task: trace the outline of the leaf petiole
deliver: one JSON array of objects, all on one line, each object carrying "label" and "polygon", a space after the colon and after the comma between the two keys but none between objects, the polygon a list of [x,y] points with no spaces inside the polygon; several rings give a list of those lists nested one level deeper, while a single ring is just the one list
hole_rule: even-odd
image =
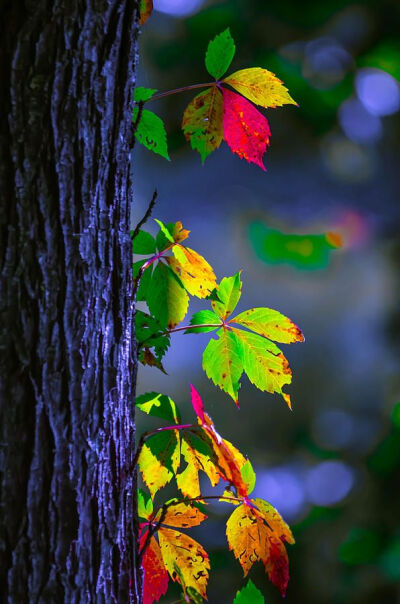
[{"label": "leaf petiole", "polygon": [[149,102],[154,100],[158,100],[167,96],[184,92],[189,91],[195,89],[209,87],[220,83],[216,81],[212,81],[214,82],[210,82],[190,85],[182,87],[168,91],[162,92],[154,95],[145,102]]}]

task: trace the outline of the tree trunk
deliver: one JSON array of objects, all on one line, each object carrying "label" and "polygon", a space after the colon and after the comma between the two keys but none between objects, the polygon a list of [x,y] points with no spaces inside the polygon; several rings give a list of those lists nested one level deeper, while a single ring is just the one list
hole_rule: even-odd
[{"label": "tree trunk", "polygon": [[137,518],[135,514],[136,479],[127,472],[134,454],[134,390],[136,378],[131,270],[130,213],[131,196],[130,169],[130,134],[137,38],[137,0],[3,0],[1,15],[0,109],[1,271],[1,387],[0,448],[2,473],[1,490],[0,601],[14,603],[107,603],[141,602],[141,578],[137,560]]}]

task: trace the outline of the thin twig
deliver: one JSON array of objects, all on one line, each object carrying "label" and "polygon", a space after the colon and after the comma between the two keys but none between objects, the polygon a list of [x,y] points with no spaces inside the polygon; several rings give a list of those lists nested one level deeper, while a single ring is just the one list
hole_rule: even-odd
[{"label": "thin twig", "polygon": [[175,94],[188,91],[199,88],[209,87],[213,86],[217,84],[218,86],[218,82],[212,81],[214,82],[210,82],[190,85],[171,90],[155,94],[145,102],[151,102],[149,101],[157,100],[164,97]]},{"label": "thin twig", "polygon": [[151,200],[145,213],[143,217],[136,226],[134,230],[131,234],[131,239],[133,240],[137,235],[142,226],[145,224],[150,217],[153,209],[155,205],[157,197],[158,194],[157,189],[155,189]]}]

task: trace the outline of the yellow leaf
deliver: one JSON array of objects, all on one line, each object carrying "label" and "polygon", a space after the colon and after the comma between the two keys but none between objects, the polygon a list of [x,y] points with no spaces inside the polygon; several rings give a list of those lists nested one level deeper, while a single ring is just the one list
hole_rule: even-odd
[{"label": "yellow leaf", "polygon": [[181,502],[176,504],[169,505],[163,517],[161,512],[161,510],[154,520],[161,520],[163,525],[169,525],[175,527],[187,528],[201,524],[207,517],[206,515],[202,513],[199,509],[188,503]]},{"label": "yellow leaf", "polygon": [[180,462],[180,448],[179,443],[180,439],[178,430],[169,430],[152,436],[143,447],[139,457],[138,464],[144,481],[148,488],[153,499],[156,492],[170,481],[177,472]]},{"label": "yellow leaf", "polygon": [[209,440],[206,436],[189,434],[185,434],[182,439],[181,452],[187,464],[185,470],[176,476],[177,485],[183,495],[193,498],[197,497],[201,494],[199,482],[199,472],[203,471],[208,477],[213,487],[219,482],[219,473],[217,468],[211,458],[213,454]]},{"label": "yellow leaf", "polygon": [[205,598],[210,566],[208,554],[200,544],[188,536],[180,532],[171,529],[161,528],[158,531],[159,542],[164,563],[167,570],[173,580],[179,582],[185,590],[190,587],[196,590]]},{"label": "yellow leaf", "polygon": [[188,238],[190,231],[186,229],[183,229],[183,224],[179,221],[177,221],[174,226],[174,227],[172,231],[172,236],[175,242],[176,243],[180,243],[184,240]]},{"label": "yellow leaf", "polygon": [[242,353],[241,340],[233,333],[240,330],[230,330],[223,328],[217,332],[218,340],[211,339],[204,351],[202,359],[204,369],[208,377],[220,388],[229,394],[238,406],[238,391],[240,386],[239,381],[243,372]]},{"label": "yellow leaf", "polygon": [[268,529],[263,520],[256,515],[253,509],[246,505],[242,504],[234,510],[227,522],[226,533],[229,547],[239,561],[246,577],[254,562],[265,558],[265,544],[269,535]]},{"label": "yellow leaf", "polygon": [[182,282],[185,288],[190,294],[202,298],[207,297],[216,286],[216,277],[212,268],[202,256],[190,248],[176,245],[171,250],[176,258],[168,257],[167,260],[171,268],[178,276]]},{"label": "yellow leaf", "polygon": [[248,99],[256,104],[266,108],[269,107],[277,107],[286,104],[292,104],[297,105],[290,95],[287,89],[279,79],[271,72],[265,69],[256,67],[256,68],[243,69],[236,72],[224,79],[223,82],[228,84],[234,88]]},{"label": "yellow leaf", "polygon": [[191,143],[191,147],[199,152],[203,162],[208,155],[214,150],[219,147],[223,139],[223,101],[221,91],[215,85],[196,96],[188,105],[184,113],[182,123],[182,128],[186,138]]},{"label": "yellow leaf", "polygon": [[287,524],[280,515],[278,511],[268,502],[261,499],[257,498],[251,500],[257,507],[259,511],[271,529],[282,542],[286,542],[292,545],[295,541],[292,532]]}]

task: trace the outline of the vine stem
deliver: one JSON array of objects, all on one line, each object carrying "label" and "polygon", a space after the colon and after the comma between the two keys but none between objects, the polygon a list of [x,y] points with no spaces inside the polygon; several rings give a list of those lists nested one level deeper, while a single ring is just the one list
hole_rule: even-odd
[{"label": "vine stem", "polygon": [[214,81],[213,82],[203,83],[190,85],[182,87],[168,91],[163,92],[153,95],[147,102],[160,99],[170,95],[177,94],[183,92],[189,91],[193,89],[203,88],[213,86],[216,84],[218,85],[218,82]]},{"label": "vine stem", "polygon": [[209,324],[189,325],[183,326],[167,330],[165,333],[174,333],[190,329],[198,328],[203,327],[221,327],[225,324],[221,323],[217,323],[219,324]]}]

